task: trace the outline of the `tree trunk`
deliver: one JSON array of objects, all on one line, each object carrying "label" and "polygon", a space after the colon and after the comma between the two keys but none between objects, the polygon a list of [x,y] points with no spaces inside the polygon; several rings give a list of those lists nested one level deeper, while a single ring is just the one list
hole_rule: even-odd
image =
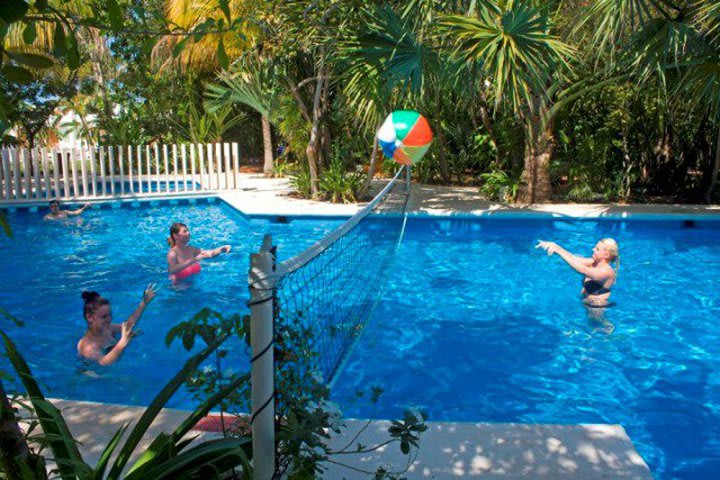
[{"label": "tree trunk", "polygon": [[[446,152],[445,140],[442,128],[441,122],[437,123],[438,152],[440,172],[442,180],[446,184],[450,182],[450,177]],[[438,88],[435,97],[435,112],[441,112],[440,91]]]},{"label": "tree trunk", "polygon": [[320,130],[321,108],[320,101],[322,97],[322,91],[324,87],[324,65],[321,65],[318,72],[317,82],[315,88],[312,115],[312,123],[310,135],[310,139],[306,148],[306,153],[310,172],[311,188],[312,197],[317,197],[319,193],[318,182],[318,153]]},{"label": "tree trunk", "polygon": [[482,123],[486,131],[489,136],[492,143],[495,148],[495,159],[497,164],[500,165],[500,159],[499,148],[498,143],[493,131],[492,122],[490,117],[486,108],[487,103],[485,93],[481,91],[480,96],[480,100],[479,111]]},{"label": "tree trunk", "polygon": [[720,127],[718,127],[718,133],[716,141],[715,155],[710,182],[709,186],[704,196],[706,203],[711,203],[713,191],[718,179],[718,176],[720,172]]},{"label": "tree trunk", "polygon": [[31,460],[31,455],[17,421],[8,399],[1,380],[0,381],[0,469],[10,480],[23,479],[21,464],[26,464],[31,470],[35,470],[27,463]]},{"label": "tree trunk", "polygon": [[524,162],[524,169],[522,173],[517,198],[517,202],[526,204],[541,203],[546,203],[550,201],[552,192],[551,188],[549,172],[549,167],[554,147],[554,127],[553,122],[551,119],[541,133],[536,134],[537,130],[533,130],[533,136],[530,140],[531,143],[526,150]]},{"label": "tree trunk", "polygon": [[377,139],[377,132],[380,127],[376,128],[376,133],[374,139],[373,147],[371,155],[370,162],[366,178],[361,189],[360,188],[359,197],[363,198],[367,196],[370,186],[376,170],[377,162],[379,155],[379,147]]},{"label": "tree trunk", "polygon": [[266,116],[261,116],[263,139],[264,158],[263,173],[267,176],[271,176],[274,171],[273,146],[272,144],[271,127],[269,120]]},{"label": "tree trunk", "polygon": [[322,96],[321,105],[322,110],[320,139],[321,151],[321,159],[319,167],[321,171],[328,166],[332,158],[331,134],[330,129],[324,117],[326,112],[331,111],[328,102],[329,89],[327,86],[328,84],[326,80]]},{"label": "tree trunk", "polygon": [[331,133],[329,128],[325,121],[324,123],[323,121],[321,131],[321,141],[322,161],[320,165],[321,166],[320,170],[322,170],[329,165],[332,159],[332,154]]},{"label": "tree trunk", "polygon": [[627,137],[624,131],[621,132],[622,138],[623,166],[623,174],[621,182],[621,200],[627,200],[630,198],[631,190],[631,179],[630,175],[633,166],[628,147]]}]

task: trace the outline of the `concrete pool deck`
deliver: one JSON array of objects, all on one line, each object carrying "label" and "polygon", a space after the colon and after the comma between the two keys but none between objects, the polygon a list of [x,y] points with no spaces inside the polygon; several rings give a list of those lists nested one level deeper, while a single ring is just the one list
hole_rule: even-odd
[{"label": "concrete pool deck", "polygon": [[[621,218],[629,216],[638,218],[656,215],[677,215],[686,218],[703,218],[709,215],[720,215],[720,205],[632,204],[540,204],[527,206],[511,205],[486,200],[479,192],[478,187],[461,187],[417,184],[413,183],[409,211],[412,215],[432,215],[447,216],[468,215],[475,216],[552,214],[560,217],[565,216],[590,218],[615,217]],[[294,198],[290,195],[292,191],[288,178],[267,178],[260,174],[241,174],[240,180],[241,190],[222,192],[218,196],[234,207],[249,215],[306,215],[329,216],[351,216],[366,204],[337,204]],[[388,180],[377,180],[372,188],[376,193]]]},{"label": "concrete pool deck", "polygon": [[[651,473],[620,425],[555,425],[428,422],[428,431],[421,435],[419,453],[404,476],[415,479],[441,479],[479,477],[490,479],[578,479],[585,480],[618,479],[651,480]],[[144,410],[140,407],[52,399],[53,403],[61,410],[71,431],[80,443],[79,447],[84,460],[91,465],[95,464],[114,433],[124,424],[138,419]],[[396,471],[406,466],[408,457],[402,455],[397,444],[392,444],[371,453],[339,455],[332,458],[348,466],[329,463],[323,479],[365,479],[371,476],[360,471],[374,472],[380,466]],[[365,445],[381,444],[388,439],[389,421],[372,421],[365,429],[367,421],[347,420],[343,435],[332,434],[329,443],[332,449],[341,450],[364,428],[363,433],[350,445],[360,442]],[[159,432],[171,432],[188,414],[180,410],[164,409],[137,448],[130,465]],[[199,440],[217,437],[217,433],[193,431]]]}]

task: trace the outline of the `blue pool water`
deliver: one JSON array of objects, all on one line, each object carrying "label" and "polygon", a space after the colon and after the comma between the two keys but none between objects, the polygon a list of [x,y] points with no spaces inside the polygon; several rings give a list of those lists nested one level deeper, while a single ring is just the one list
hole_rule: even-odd
[{"label": "blue pool water", "polygon": [[[167,331],[179,321],[187,320],[204,306],[228,314],[246,311],[249,253],[258,250],[264,234],[272,234],[280,248],[289,255],[297,254],[340,224],[341,220],[295,220],[289,223],[276,223],[269,219],[248,219],[224,204],[200,201],[195,205],[161,205],[152,207],[138,201],[135,207],[93,209],[67,223],[41,220],[46,210],[35,212],[24,210],[8,214],[15,238],[0,238],[3,254],[0,258],[0,306],[26,322],[20,329],[1,317],[2,325],[15,341],[49,396],[97,401],[147,405],[189,355],[178,342],[169,348],[164,343]],[[138,304],[145,286],[150,280],[162,285],[157,297],[147,309],[138,326],[144,332],[132,342],[117,365],[96,369],[99,379],[81,374],[76,356],[76,344],[85,330],[80,293],[84,290],[96,290],[111,301],[114,322],[123,322]],[[202,262],[202,271],[185,290],[175,289],[170,285],[166,271],[167,238],[169,226],[174,221],[186,222],[191,232],[191,244],[208,249],[225,243],[233,245],[233,252]],[[246,372],[249,364],[244,344],[237,341],[223,367]],[[184,390],[171,400],[169,406],[192,408],[194,403]],[[0,370],[10,370],[3,355],[0,359]]]},{"label": "blue pool water", "polygon": [[[720,467],[720,289],[715,285],[720,275],[720,221],[698,221],[689,229],[680,220],[648,221],[522,219],[502,217],[476,220],[411,218],[383,297],[335,383],[333,396],[348,416],[387,418],[400,415],[405,406],[422,407],[432,420],[545,423],[609,423],[622,424],[658,479],[715,479]],[[248,253],[258,247],[265,232],[274,234],[282,259],[299,252],[339,224],[338,220],[294,220],[288,224],[243,217],[221,203],[94,210],[82,215],[83,224],[66,226],[41,221],[42,212],[20,211],[9,216],[16,238],[1,240],[4,255],[0,257],[0,305],[27,322],[25,328],[7,327],[51,396],[145,405],[188,355],[180,346],[164,347],[166,330],[204,305],[228,313],[245,310]],[[144,333],[134,340],[119,364],[102,371],[99,379],[79,374],[74,360],[76,340],[83,334],[81,290],[94,288],[112,300],[115,321],[122,321],[137,304],[146,281],[166,283],[140,323]],[[613,298],[617,305],[607,310],[605,324],[589,320],[579,302],[580,279],[560,260],[533,249],[537,239],[554,240],[577,254],[589,254],[595,240],[610,235],[620,242],[622,263]],[[189,223],[195,246],[209,247],[231,242],[235,253],[208,261],[189,290],[173,290],[165,281],[166,229],[175,219]],[[236,345],[224,365],[245,370],[248,359],[243,345]],[[170,406],[191,407],[187,392],[180,392]],[[377,404],[367,401],[372,385],[385,390]]]},{"label": "blue pool water", "polygon": [[[524,219],[438,220],[410,218],[389,286],[336,384],[333,395],[348,416],[388,418],[399,416],[406,404],[425,408],[432,420],[546,423],[606,423],[623,425],[657,479],[718,479],[720,464],[720,292],[720,222],[697,222],[694,229],[682,227],[682,222],[535,220]],[[537,239],[554,240],[574,253],[590,255],[593,244],[604,235],[618,239],[621,251],[621,266],[613,297],[617,305],[606,312],[606,319],[615,326],[611,334],[607,325],[590,322],[579,302],[580,278],[562,261],[533,248]],[[367,390],[376,384],[385,390],[377,405],[368,407]]]}]

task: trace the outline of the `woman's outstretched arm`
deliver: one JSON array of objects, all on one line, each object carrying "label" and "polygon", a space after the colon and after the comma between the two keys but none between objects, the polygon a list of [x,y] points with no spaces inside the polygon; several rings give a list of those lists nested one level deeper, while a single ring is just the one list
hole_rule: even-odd
[{"label": "woman's outstretched arm", "polygon": [[539,241],[535,248],[540,248],[546,251],[549,256],[556,253],[572,268],[577,272],[594,280],[603,281],[609,277],[606,269],[593,266],[593,260],[583,257],[577,256],[569,252],[555,243],[546,241]]},{"label": "woman's outstretched arm", "polygon": [[139,304],[133,312],[128,318],[125,323],[129,325],[130,328],[134,328],[138,320],[139,320],[148,304],[152,301],[156,294],[158,289],[155,283],[149,283],[143,293],[143,297]]}]

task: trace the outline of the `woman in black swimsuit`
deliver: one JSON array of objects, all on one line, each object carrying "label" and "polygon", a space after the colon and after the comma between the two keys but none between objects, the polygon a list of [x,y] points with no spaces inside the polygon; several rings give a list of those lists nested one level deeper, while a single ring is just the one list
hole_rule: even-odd
[{"label": "woman in black swimsuit", "polygon": [[83,313],[88,325],[87,331],[77,344],[77,351],[80,358],[97,362],[101,365],[109,365],[117,361],[135,334],[133,330],[137,322],[142,315],[146,307],[156,295],[157,289],[155,284],[150,283],[143,292],[143,297],[139,305],[123,324],[112,324],[112,315],[109,301],[101,296],[96,292],[83,292],[82,297],[84,301]]},{"label": "woman in black swimsuit", "polygon": [[593,254],[591,258],[586,258],[574,255],[553,242],[541,241],[535,247],[543,249],[550,255],[556,253],[571,267],[583,276],[582,288],[581,293],[583,298],[583,302],[588,309],[589,317],[604,324],[608,321],[601,317],[605,308],[610,305],[609,300],[611,289],[617,279],[617,271],[613,268],[612,263],[619,267],[619,251],[617,242],[611,238],[603,238],[593,247]]}]

